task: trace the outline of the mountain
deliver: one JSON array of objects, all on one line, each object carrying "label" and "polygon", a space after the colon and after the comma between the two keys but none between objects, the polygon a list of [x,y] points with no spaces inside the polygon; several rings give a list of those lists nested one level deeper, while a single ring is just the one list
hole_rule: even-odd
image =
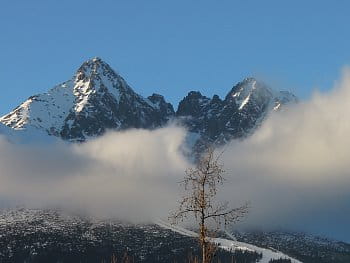
[{"label": "mountain", "polygon": [[174,116],[174,111],[172,105],[166,102],[161,95],[155,94],[147,98],[144,98],[133,91],[122,77],[112,70],[110,66],[99,58],[94,58],[83,63],[76,73],[73,78],[53,88],[46,93],[38,95],[32,96],[18,107],[8,114],[0,118],[0,122],[16,130],[23,130],[33,127],[39,130],[44,130],[47,134],[59,137],[65,140],[74,141],[84,141],[90,137],[101,135],[108,129],[112,129],[145,128],[150,129],[162,126],[169,121],[170,118]]},{"label": "mountain", "polygon": [[131,128],[138,128],[153,129],[166,125],[171,119],[176,119],[190,131],[193,144],[199,148],[208,143],[216,143],[221,144],[231,139],[244,137],[250,134],[272,110],[279,110],[283,105],[296,102],[296,97],[287,91],[275,92],[253,78],[248,78],[234,86],[224,99],[220,99],[216,94],[211,98],[203,96],[200,92],[192,91],[180,102],[176,112],[171,104],[166,101],[162,95],[154,94],[145,98],[135,92],[120,75],[113,70],[107,63],[96,57],[83,63],[71,79],[50,89],[47,93],[32,96],[9,113],[0,118],[0,122],[16,131],[21,131],[21,138],[30,133],[30,137],[34,137],[35,131],[73,142],[82,142],[90,138],[101,135],[107,130],[123,130]]},{"label": "mountain", "polygon": [[[58,210],[20,209],[14,209],[0,210],[0,263],[21,263],[62,262],[66,263],[75,262],[125,262],[120,259],[126,253],[133,258],[132,262],[158,263],[167,262],[188,262],[188,258],[191,253],[198,254],[198,246],[195,234],[191,231],[162,222],[155,224],[135,224],[110,220],[101,220],[70,214]],[[230,237],[222,236],[214,240],[221,247],[216,256],[222,262],[251,263],[255,262],[266,263],[280,262],[285,263],[299,262],[308,263],[348,263],[350,259],[350,244],[310,235],[298,233],[278,232],[257,232],[245,233],[234,232]],[[110,261],[112,255],[118,257],[117,261]]]},{"label": "mountain", "polygon": [[190,132],[200,135],[197,144],[202,145],[208,142],[210,143],[215,142],[219,144],[223,144],[232,139],[242,138],[247,136],[253,132],[258,127],[269,112],[280,110],[284,105],[297,102],[297,98],[292,94],[286,91],[275,92],[262,83],[253,78],[246,78],[241,82],[234,86],[224,99],[220,99],[218,95],[214,95],[211,99],[198,92],[191,91],[179,104],[177,112],[177,117],[181,118]]},{"label": "mountain", "polygon": [[[192,253],[199,254],[197,242],[195,238],[182,235],[154,224],[146,224],[142,225],[108,220],[98,220],[51,210],[18,209],[14,210],[0,210],[0,263],[24,263],[61,262],[65,263],[82,262],[92,263],[99,262],[144,262],[146,263],[185,262]],[[237,262],[253,263],[262,256],[254,251],[231,251],[219,250],[216,256],[224,262],[230,262],[234,255]],[[131,257],[131,261],[122,260],[126,253]],[[112,261],[113,255],[119,260]]]},{"label": "mountain", "polygon": [[[71,142],[82,142],[103,134],[108,130],[123,130],[133,128],[155,129],[173,121],[186,127],[189,132],[188,143],[199,153],[208,143],[223,144],[232,139],[245,138],[254,132],[271,112],[283,110],[286,106],[297,102],[297,97],[286,91],[274,91],[254,78],[247,78],[232,87],[224,98],[215,95],[211,98],[204,96],[198,91],[191,91],[180,102],[176,110],[162,95],[154,94],[146,98],[136,93],[119,74],[114,71],[110,66],[99,58],[94,58],[83,63],[78,69],[72,78],[42,94],[32,96],[9,113],[0,118],[0,136],[14,142],[63,140]],[[136,262],[169,262],[176,258],[180,262],[188,256],[189,251],[197,248],[196,241],[192,238],[182,236],[156,225],[133,225],[117,222],[100,222],[78,218],[63,218],[54,211],[23,210],[0,211],[0,262],[75,262],[79,261],[90,262],[109,261],[108,257],[115,253],[122,254],[125,249],[131,249],[130,253],[137,258]],[[261,249],[234,252],[236,262],[262,262],[265,252],[279,254],[276,250],[304,262],[350,262],[350,248],[349,244],[292,233],[279,233],[235,233],[236,242],[226,241],[231,244],[250,243]],[[222,262],[232,262],[232,250],[226,252],[221,251]],[[275,258],[276,262],[292,262],[287,260],[281,261]]]}]

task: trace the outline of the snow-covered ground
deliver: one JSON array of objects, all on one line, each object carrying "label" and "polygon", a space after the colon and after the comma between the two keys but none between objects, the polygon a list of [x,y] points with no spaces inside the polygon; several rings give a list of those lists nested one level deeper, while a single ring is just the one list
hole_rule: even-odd
[{"label": "snow-covered ground", "polygon": [[[250,244],[227,239],[219,238],[213,238],[211,242],[218,244],[220,248],[230,251],[239,250],[243,250],[254,251],[262,254],[262,258],[258,263],[268,263],[272,259],[278,259],[282,258],[286,259],[290,259],[292,263],[303,263],[295,259],[284,254],[283,253],[273,249],[268,249],[255,246]],[[178,226],[173,225],[167,222],[158,219],[155,223],[161,227],[171,230],[186,236],[197,237],[197,233]]]}]

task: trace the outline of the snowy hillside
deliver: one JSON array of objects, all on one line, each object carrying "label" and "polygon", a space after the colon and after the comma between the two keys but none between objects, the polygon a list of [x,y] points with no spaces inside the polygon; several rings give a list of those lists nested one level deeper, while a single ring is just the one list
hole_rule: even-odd
[{"label": "snowy hillside", "polygon": [[[287,259],[291,260],[291,263],[301,263],[301,262],[282,253],[276,250],[268,249],[259,247],[246,243],[240,242],[235,240],[231,240],[222,238],[214,238],[210,241],[220,246],[219,247],[228,251],[232,251],[239,250],[243,251],[248,250],[246,251],[251,251],[262,254],[262,258],[257,262],[264,263],[268,263],[272,260],[276,259]],[[197,237],[196,233],[188,230],[181,227],[172,225],[164,221],[158,220],[157,223],[160,226],[169,229],[186,236]]]}]

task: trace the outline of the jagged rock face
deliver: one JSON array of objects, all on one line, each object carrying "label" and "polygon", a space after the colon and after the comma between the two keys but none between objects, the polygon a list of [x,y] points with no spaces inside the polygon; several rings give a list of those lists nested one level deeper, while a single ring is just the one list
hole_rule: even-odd
[{"label": "jagged rock face", "polygon": [[165,101],[161,95],[154,94],[148,98],[144,98],[133,91],[122,77],[113,71],[110,66],[97,57],[84,63],[78,70],[74,77],[70,80],[52,89],[47,93],[31,97],[13,111],[0,119],[1,122],[14,129],[24,129],[29,126],[33,126],[39,129],[43,129],[50,135],[59,136],[66,140],[75,141],[83,141],[90,137],[101,135],[108,129],[146,128],[150,129],[162,126],[170,120],[174,115],[174,111],[171,105]]},{"label": "jagged rock face", "polygon": [[234,86],[224,99],[220,99],[216,94],[211,98],[205,97],[199,92],[192,91],[180,102],[176,114],[171,104],[166,102],[163,96],[156,94],[145,98],[134,92],[122,77],[111,69],[109,65],[98,58],[94,58],[83,63],[71,80],[66,81],[43,94],[33,96],[8,114],[0,118],[0,122],[15,130],[32,131],[37,130],[72,142],[76,141],[81,142],[104,133],[109,129],[118,130],[123,130],[131,128],[140,128],[151,129],[163,126],[172,118],[178,118],[183,125],[193,134],[196,141],[192,143],[200,147],[213,143],[222,144],[232,139],[245,137],[255,130],[270,111],[275,110],[280,110],[283,105],[296,101],[296,97],[288,92],[275,92],[252,78],[248,78]]},{"label": "jagged rock face", "polygon": [[62,138],[72,140],[84,140],[89,137],[103,134],[107,129],[116,129],[121,130],[131,128],[146,128],[150,129],[162,126],[174,115],[174,111],[170,104],[166,103],[163,97],[155,94],[146,99],[135,93],[128,85],[122,77],[117,74],[106,64],[99,59],[85,62],[77,72],[76,77],[75,86],[73,92],[76,98],[74,110],[70,111],[60,134]]},{"label": "jagged rock face", "polygon": [[180,103],[176,114],[184,124],[189,130],[190,132],[195,133],[200,135],[201,140],[205,141],[209,138],[211,138],[213,142],[220,134],[220,131],[223,129],[224,123],[221,112],[222,112],[226,104],[216,95],[211,99],[202,95],[200,92],[190,92]]},{"label": "jagged rock face", "polygon": [[176,115],[181,118],[184,124],[188,127],[191,132],[199,134],[201,139],[196,144],[213,143],[222,144],[231,139],[240,138],[247,136],[257,127],[271,110],[279,110],[281,106],[289,103],[293,103],[297,101],[296,97],[292,94],[284,91],[280,92],[275,92],[271,90],[264,85],[252,78],[248,78],[233,87],[223,101],[216,95],[211,99],[202,95],[198,92],[191,92],[180,102]]}]

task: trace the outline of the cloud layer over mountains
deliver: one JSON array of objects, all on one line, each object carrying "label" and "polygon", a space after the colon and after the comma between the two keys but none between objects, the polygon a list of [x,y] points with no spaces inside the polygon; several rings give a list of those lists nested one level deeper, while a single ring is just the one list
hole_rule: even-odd
[{"label": "cloud layer over mountains", "polygon": [[[222,159],[226,173],[227,180],[219,196],[238,206],[245,201],[251,201],[251,210],[245,222],[247,226],[287,227],[299,230],[307,230],[330,235],[350,242],[350,231],[348,224],[350,217],[350,163],[348,159],[350,155],[350,69],[345,69],[341,80],[332,91],[326,94],[317,93],[308,101],[302,102],[283,111],[272,114],[254,135],[243,141],[234,141],[226,146]],[[148,221],[158,217],[166,217],[170,211],[176,207],[176,201],[180,195],[178,183],[183,176],[185,169],[191,165],[182,153],[186,132],[181,128],[172,126],[151,131],[143,130],[131,130],[123,132],[111,132],[100,138],[78,145],[57,144],[53,145],[14,145],[7,142],[3,137],[0,142],[0,196],[4,204],[24,204],[37,207],[48,206],[57,206],[79,210],[102,216],[111,216],[138,221]]]},{"label": "cloud layer over mountains", "polygon": [[3,139],[0,144],[1,150],[0,165],[2,169],[0,175],[0,194],[2,198],[15,203],[41,207],[52,206],[68,208],[101,216],[110,216],[139,221],[147,221],[164,214],[165,210],[176,203],[177,182],[179,177],[188,165],[185,159],[179,152],[178,148],[182,143],[185,133],[181,128],[169,127],[153,131],[141,130],[133,130],[117,133],[111,133],[90,142],[78,145],[42,145],[38,146],[28,145],[12,145]]},{"label": "cloud layer over mountains", "polygon": [[224,162],[227,166],[226,170],[232,173],[232,184],[236,186],[235,198],[251,199],[253,203],[252,211],[250,220],[254,223],[262,222],[273,227],[279,226],[283,227],[287,226],[303,230],[309,230],[338,237],[350,241],[350,230],[347,225],[350,219],[350,165],[349,161],[350,151],[350,73],[349,69],[345,69],[341,81],[327,94],[315,93],[311,100],[297,104],[286,111],[273,114],[253,136],[242,142],[233,142],[228,146],[224,156]]}]

